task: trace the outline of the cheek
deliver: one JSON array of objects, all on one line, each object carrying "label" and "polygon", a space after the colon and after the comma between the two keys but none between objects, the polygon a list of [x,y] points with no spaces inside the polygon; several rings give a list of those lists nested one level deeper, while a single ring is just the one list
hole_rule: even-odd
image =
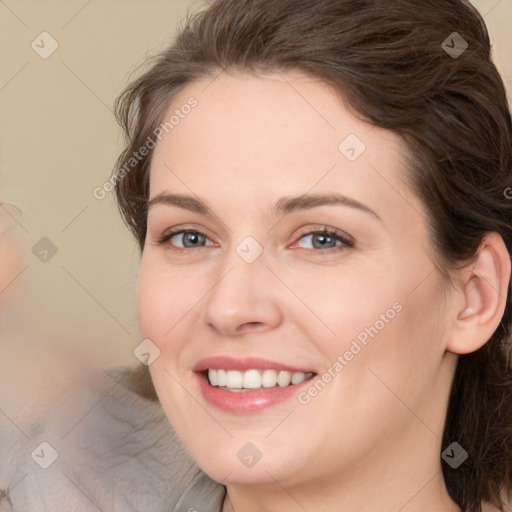
[{"label": "cheek", "polygon": [[143,256],[139,269],[137,285],[137,305],[138,317],[141,333],[144,338],[149,338],[163,350],[163,340],[168,339],[186,318],[186,313],[194,302],[197,302],[197,289],[188,277],[184,282],[183,277],[176,277],[180,272],[170,272],[168,267],[147,256]]},{"label": "cheek", "polygon": [[444,354],[443,339],[445,328],[443,321],[443,301],[436,276],[432,276],[413,291],[407,293],[401,292],[399,286],[387,293],[381,293],[381,301],[373,302],[368,301],[366,308],[373,312],[366,322],[352,338],[362,348],[357,357],[357,362],[347,369],[347,377],[352,374],[354,387],[357,390],[356,380],[366,379],[373,398],[380,395],[382,401],[391,403],[396,399],[395,394],[410,405],[415,404],[420,407],[422,398],[434,385],[439,365]]},{"label": "cheek", "polygon": [[[392,306],[400,299],[396,284],[389,283],[386,276],[367,268],[361,268],[355,265],[349,268],[318,272],[301,284],[297,282],[295,286],[299,296],[305,298],[306,305],[316,314],[318,332],[333,348],[343,348],[344,341],[351,339],[362,333],[360,337],[364,342],[364,330],[376,324],[379,331],[391,320],[395,317],[396,311]],[[381,315],[386,315],[387,311],[386,324],[381,319]]]},{"label": "cheek", "polygon": [[340,277],[331,276],[331,282],[327,279],[317,281],[308,296],[311,300],[310,305],[324,322],[316,322],[318,332],[326,359],[326,369],[342,357],[343,371],[338,364],[336,368],[345,376],[337,381],[353,387],[353,391],[362,399],[361,381],[366,381],[367,389],[372,389],[375,384],[381,385],[375,373],[405,396],[412,390],[411,383],[418,383],[417,391],[433,380],[438,365],[443,354],[443,303],[440,279],[435,272],[429,275],[430,269],[429,264],[418,256],[412,264],[389,264],[373,269],[352,268]]}]

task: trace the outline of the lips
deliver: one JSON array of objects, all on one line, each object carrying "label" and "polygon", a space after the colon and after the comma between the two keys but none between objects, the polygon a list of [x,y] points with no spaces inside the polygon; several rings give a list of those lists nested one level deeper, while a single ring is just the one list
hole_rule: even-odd
[{"label": "lips", "polygon": [[[233,359],[235,358],[217,356],[201,360],[193,368],[198,386],[205,401],[216,408],[227,412],[241,414],[254,413],[296,397],[301,388],[310,384],[310,381],[317,373],[306,368],[259,358]],[[307,378],[295,379],[296,384],[291,379],[287,385],[278,384],[274,387],[263,388],[263,386],[256,389],[247,388],[231,389],[226,386],[212,385],[207,376],[213,371],[218,372],[251,373],[255,370],[263,374],[271,370],[275,373],[292,375],[305,374]]]},{"label": "lips", "polygon": [[203,359],[193,367],[193,371],[198,372],[203,372],[209,369],[214,369],[235,370],[243,372],[253,369],[261,370],[272,369],[278,371],[287,371],[293,373],[317,373],[312,369],[304,367],[293,366],[288,364],[261,358],[252,358],[237,359],[225,356],[216,356]]}]

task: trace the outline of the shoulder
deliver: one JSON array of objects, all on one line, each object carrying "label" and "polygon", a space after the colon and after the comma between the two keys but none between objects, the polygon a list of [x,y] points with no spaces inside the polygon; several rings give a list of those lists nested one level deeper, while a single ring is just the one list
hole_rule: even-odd
[{"label": "shoulder", "polygon": [[26,436],[10,431],[10,443],[2,441],[0,448],[9,455],[9,470],[0,472],[0,511],[11,509],[31,512],[54,510],[86,511],[90,510],[129,511],[144,510],[171,512],[186,493],[203,492],[214,500],[224,494],[224,487],[213,481],[199,469],[170,425],[157,399],[146,366],[136,368],[118,367],[92,372],[84,382],[68,391],[61,401],[48,411],[44,422],[33,426],[32,433]]}]

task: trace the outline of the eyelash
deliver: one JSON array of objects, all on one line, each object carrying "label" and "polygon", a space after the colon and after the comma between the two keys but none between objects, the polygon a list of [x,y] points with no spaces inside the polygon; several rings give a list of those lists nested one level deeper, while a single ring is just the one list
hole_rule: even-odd
[{"label": "eyelash", "polygon": [[[306,236],[320,234],[334,239],[341,242],[341,245],[340,245],[326,249],[318,249],[314,248],[310,249],[304,249],[302,250],[311,251],[317,253],[330,253],[354,247],[354,240],[341,232],[340,231],[323,226],[318,229],[314,228],[299,235],[297,241]],[[209,239],[207,235],[196,229],[177,229],[159,237],[156,241],[157,245],[161,246],[165,244],[173,237],[178,234],[194,233],[203,236],[207,239]],[[172,251],[179,253],[188,252],[206,247],[207,246],[187,248],[175,247],[170,245]]]}]

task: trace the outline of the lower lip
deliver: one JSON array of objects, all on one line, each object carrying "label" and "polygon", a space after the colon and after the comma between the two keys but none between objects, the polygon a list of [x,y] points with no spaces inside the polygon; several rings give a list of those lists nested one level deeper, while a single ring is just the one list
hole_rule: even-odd
[{"label": "lower lip", "polygon": [[297,396],[298,391],[303,387],[308,386],[315,375],[301,383],[284,387],[269,388],[264,391],[247,391],[233,392],[221,389],[211,385],[203,373],[196,373],[199,383],[200,389],[205,400],[215,407],[224,411],[238,413],[249,413],[256,412],[283,402]]}]

